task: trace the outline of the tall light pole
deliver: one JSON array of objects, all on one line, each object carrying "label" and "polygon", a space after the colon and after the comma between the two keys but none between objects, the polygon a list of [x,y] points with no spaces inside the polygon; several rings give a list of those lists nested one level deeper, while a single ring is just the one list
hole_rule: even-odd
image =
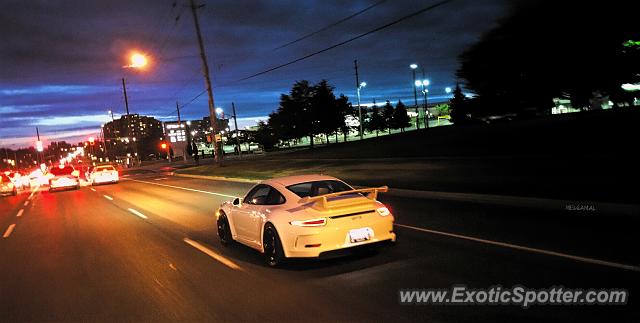
[{"label": "tall light pole", "polygon": [[414,63],[415,64],[410,64],[409,66],[412,71],[413,80],[414,84],[413,86],[414,98],[414,102],[417,116],[416,119],[416,128],[420,130],[419,121],[420,118],[419,113],[419,109],[417,99],[417,88],[416,83],[417,85],[416,76],[416,70],[418,67],[418,65]]},{"label": "tall light pole", "polygon": [[425,119],[425,127],[429,129],[429,123],[428,114],[429,116],[428,109],[428,101],[427,94],[428,96],[428,91],[427,87],[430,85],[430,81],[427,79],[423,79],[425,80],[416,80],[415,82],[415,86],[421,86],[422,90],[420,91],[423,93],[424,97],[424,101]]},{"label": "tall light pole", "polygon": [[359,132],[360,138],[362,141],[363,137],[363,121],[361,107],[360,92],[362,88],[366,87],[367,83],[366,82],[362,82],[358,85],[357,90],[357,99],[359,118]]},{"label": "tall light pole", "polygon": [[[194,0],[190,0],[190,5],[192,12],[197,35],[197,37],[202,63],[202,67],[208,98],[208,104],[210,116],[210,122],[213,129],[214,139],[217,132],[217,120],[214,108],[214,100],[212,86],[210,78],[209,69],[204,47],[198,18],[197,9],[202,6],[196,7]],[[220,152],[218,143],[214,140],[213,144],[214,146],[214,162],[219,165],[222,161],[222,156]]]},{"label": "tall light pole", "polygon": [[237,121],[237,117],[236,113],[235,106],[234,102],[232,102],[232,110],[233,114],[235,131],[236,135],[236,143],[238,151],[238,155],[240,159],[241,157],[241,150],[239,134],[238,126]]}]

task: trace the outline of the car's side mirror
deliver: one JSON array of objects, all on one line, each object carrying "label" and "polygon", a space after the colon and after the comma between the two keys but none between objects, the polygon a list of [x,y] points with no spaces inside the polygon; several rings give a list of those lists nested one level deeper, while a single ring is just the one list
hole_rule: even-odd
[{"label": "car's side mirror", "polygon": [[235,198],[232,203],[235,206],[241,206],[242,202],[242,198]]}]

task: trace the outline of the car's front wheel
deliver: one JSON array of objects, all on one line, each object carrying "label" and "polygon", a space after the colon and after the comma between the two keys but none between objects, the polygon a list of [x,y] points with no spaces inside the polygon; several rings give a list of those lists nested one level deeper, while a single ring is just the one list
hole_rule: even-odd
[{"label": "car's front wheel", "polygon": [[233,241],[231,232],[228,220],[226,216],[222,211],[219,217],[218,216],[217,224],[217,228],[219,240],[222,245],[227,246]]},{"label": "car's front wheel", "polygon": [[263,240],[264,256],[266,264],[271,267],[276,267],[282,265],[285,259],[284,253],[280,239],[278,234],[275,228],[271,223],[266,223],[264,231]]}]

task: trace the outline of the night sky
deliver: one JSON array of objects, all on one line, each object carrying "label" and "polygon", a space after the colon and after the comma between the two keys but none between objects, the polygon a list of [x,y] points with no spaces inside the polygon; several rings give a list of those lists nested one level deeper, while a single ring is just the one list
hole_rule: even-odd
[{"label": "night sky", "polygon": [[[130,112],[154,116],[163,121],[176,119],[175,108],[176,100],[183,106],[205,89],[192,15],[187,0],[179,0],[174,8],[172,0],[115,0],[95,1],[3,0],[0,17],[0,146],[15,148],[33,144],[36,125],[45,141],[65,140],[75,142],[99,131],[100,124],[109,121],[107,110],[113,110],[117,116],[125,111],[120,78],[126,77]],[[336,87],[336,94],[344,93],[355,103],[354,58],[359,60],[360,79],[368,84],[361,92],[363,103],[403,100],[413,104],[412,77],[408,64],[415,63],[426,68],[427,78],[431,80],[429,99],[436,101],[446,100],[445,87],[455,86],[458,55],[493,26],[507,13],[508,5],[504,0],[454,1],[376,33],[276,71],[241,82],[237,80],[346,40],[428,6],[437,1],[388,0],[357,17],[291,46],[275,50],[279,46],[374,4],[380,0],[344,1],[289,1],[209,0],[199,13],[214,88],[215,104],[230,114],[231,102],[235,102],[241,127],[251,125],[278,107],[280,93],[287,93],[294,81],[305,79],[315,82],[325,78]],[[208,114],[206,93],[182,108],[183,119],[199,119]],[[150,55],[150,65],[145,72],[122,68],[133,50]]]}]

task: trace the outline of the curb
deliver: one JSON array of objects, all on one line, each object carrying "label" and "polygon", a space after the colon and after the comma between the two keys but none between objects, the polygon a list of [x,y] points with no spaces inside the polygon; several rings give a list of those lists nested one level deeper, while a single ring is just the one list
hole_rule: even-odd
[{"label": "curb", "polygon": [[[640,216],[640,205],[597,202],[593,201],[567,200],[500,195],[471,193],[465,193],[415,190],[393,188],[389,188],[389,191],[385,195],[396,197],[407,198],[443,200],[475,203],[482,204],[534,208],[546,210],[565,211],[573,211],[576,215],[599,214],[626,216]],[[232,178],[202,175],[196,175],[173,173],[174,176],[190,178],[245,183],[258,183],[262,180],[254,180],[242,178]]]}]

